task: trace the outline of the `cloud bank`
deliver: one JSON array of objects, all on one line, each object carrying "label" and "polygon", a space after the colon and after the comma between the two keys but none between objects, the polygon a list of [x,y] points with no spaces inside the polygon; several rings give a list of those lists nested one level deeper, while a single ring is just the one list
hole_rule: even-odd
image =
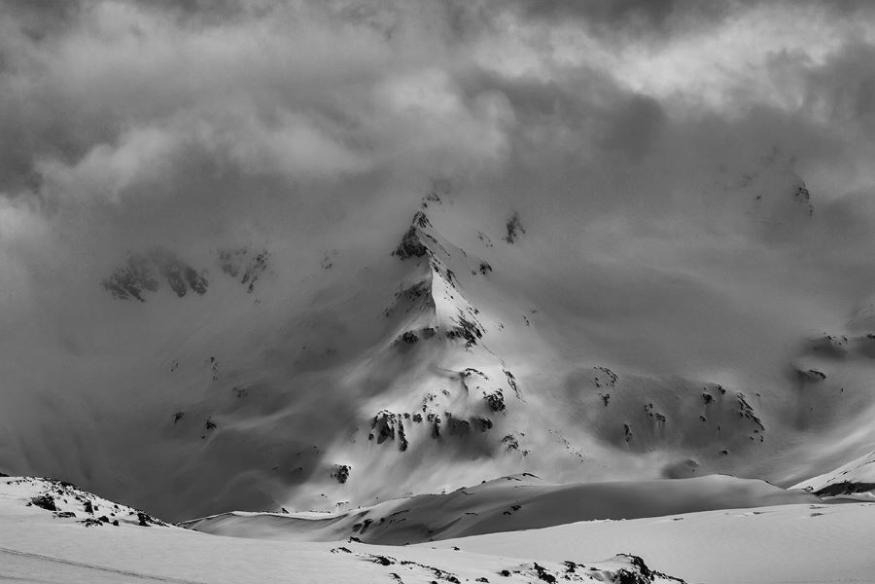
[{"label": "cloud bank", "polygon": [[[843,302],[870,286],[868,277],[852,276],[868,266],[867,247],[871,241],[875,103],[875,10],[866,2],[761,2],[740,0],[715,6],[689,1],[427,1],[237,2],[82,0],[74,2],[6,2],[0,10],[0,272],[4,321],[28,320],[33,312],[79,290],[84,296],[125,253],[157,244],[194,251],[229,241],[279,242],[302,253],[341,248],[384,249],[434,180],[452,185],[451,196],[502,215],[517,208],[548,245],[685,270],[721,262],[727,247],[778,255],[791,239],[814,273],[853,280]],[[807,230],[754,228],[738,218],[739,190],[769,166],[806,182],[817,207],[814,226]]]}]

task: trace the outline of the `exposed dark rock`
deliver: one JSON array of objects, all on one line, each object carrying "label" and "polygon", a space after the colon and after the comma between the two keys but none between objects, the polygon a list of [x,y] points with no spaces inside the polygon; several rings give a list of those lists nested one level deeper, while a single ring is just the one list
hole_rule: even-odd
[{"label": "exposed dark rock", "polygon": [[809,216],[812,216],[814,212],[814,207],[811,201],[811,195],[804,182],[801,182],[794,191],[793,196],[794,200],[806,207]]},{"label": "exposed dark rock", "polygon": [[181,297],[192,291],[199,295],[206,294],[208,283],[205,277],[193,267],[183,261],[171,252],[161,249],[156,249],[144,254],[133,254],[129,256],[125,265],[114,271],[112,275],[102,282],[102,286],[116,298],[123,299],[135,299],[145,303],[145,292],[158,292],[163,280],[177,296]]},{"label": "exposed dark rock", "polygon": [[243,247],[234,249],[223,249],[218,251],[219,264],[222,271],[226,274],[235,279],[239,278],[240,283],[246,287],[248,293],[254,292],[256,284],[260,278],[270,267],[270,253],[264,249],[257,251]]},{"label": "exposed dark rock", "polygon": [[476,344],[478,339],[482,338],[483,332],[478,325],[471,321],[466,319],[460,310],[458,318],[458,325],[449,329],[446,333],[446,336],[451,339],[461,338],[466,340],[466,347],[470,347]]},{"label": "exposed dark rock", "polygon": [[830,496],[851,495],[851,494],[875,491],[875,483],[856,482],[845,481],[831,484],[830,484],[814,492],[815,495],[823,497]]},{"label": "exposed dark rock", "polygon": [[102,286],[116,298],[121,299],[135,299],[141,302],[145,302],[144,293],[157,291],[160,285],[153,265],[149,258],[140,254],[132,254],[128,259],[125,265],[119,268],[109,277],[102,282]]},{"label": "exposed dark rock", "polygon": [[168,284],[173,292],[179,297],[185,296],[190,290],[202,296],[207,290],[207,280],[191,266],[185,263],[172,253],[168,251],[159,249],[149,253],[150,258],[163,278]]},{"label": "exposed dark rock", "polygon": [[825,335],[810,342],[810,349],[819,354],[839,359],[844,358],[847,353],[848,338],[845,336],[829,335]]},{"label": "exposed dark rock", "polygon": [[241,279],[241,283],[247,286],[247,293],[253,293],[255,285],[260,276],[267,270],[268,264],[268,260],[269,254],[265,250],[256,255],[247,267]]},{"label": "exposed dark rock", "polygon": [[486,402],[489,409],[495,412],[500,412],[505,411],[506,407],[503,394],[501,390],[498,390],[492,393],[484,394],[484,399]]},{"label": "exposed dark rock", "polygon": [[407,344],[414,344],[419,341],[419,337],[412,331],[406,331],[400,337],[401,341]]},{"label": "exposed dark rock", "polygon": [[522,224],[518,213],[514,212],[506,223],[506,235],[504,239],[507,243],[512,244],[516,242],[520,234],[526,234],[526,231]]},{"label": "exposed dark rock", "polygon": [[765,428],[759,417],[756,416],[754,410],[746,400],[745,395],[740,392],[736,394],[738,411],[739,416],[748,420],[761,431],[765,431]]},{"label": "exposed dark rock", "polygon": [[398,430],[399,450],[403,452],[407,450],[409,445],[406,435],[405,429],[402,421],[399,418],[398,423]]},{"label": "exposed dark rock", "polygon": [[605,387],[614,387],[618,379],[618,375],[609,368],[602,366],[593,366],[594,371],[593,380],[594,385],[598,388]]},{"label": "exposed dark rock", "polygon": [[45,493],[31,498],[30,502],[34,505],[49,511],[58,511],[55,502],[54,498],[49,494]]},{"label": "exposed dark rock", "polygon": [[471,425],[469,421],[464,419],[459,419],[453,416],[450,412],[445,413],[448,432],[449,435],[454,435],[465,436],[469,434],[471,430]]},{"label": "exposed dark rock", "polygon": [[658,423],[663,424],[667,421],[665,415],[655,411],[653,403],[649,403],[644,406],[644,409],[649,418],[653,419]]},{"label": "exposed dark rock", "polygon": [[535,562],[533,565],[536,575],[538,579],[550,584],[554,584],[557,580],[555,576],[551,574],[542,566]]},{"label": "exposed dark rock", "polygon": [[508,370],[503,370],[506,377],[508,383],[517,398],[520,399],[521,397],[521,393],[518,386],[516,379],[513,373]]},{"label": "exposed dark rock", "polygon": [[411,226],[402,238],[398,246],[391,254],[403,260],[414,257],[422,257],[429,254],[429,249],[424,245],[419,237],[416,226]]},{"label": "exposed dark rock", "polygon": [[815,369],[810,369],[806,370],[798,370],[797,373],[799,378],[803,381],[813,382],[817,382],[822,381],[826,379],[826,374],[819,370]]},{"label": "exposed dark rock", "polygon": [[[415,305],[424,303],[426,307],[434,307],[434,302],[431,296],[431,285],[429,280],[425,279],[416,283],[409,287],[400,291],[395,293],[395,305],[386,309],[384,314],[387,318],[404,303]],[[405,310],[410,311],[414,306],[408,306]]]},{"label": "exposed dark rock", "polygon": [[372,420],[371,427],[377,438],[378,445],[388,440],[394,440],[396,435],[396,414],[385,410],[375,415]]},{"label": "exposed dark rock", "polygon": [[348,481],[351,468],[349,465],[335,465],[335,466],[331,474],[331,477],[337,480],[339,484],[344,484]]},{"label": "exposed dark rock", "polygon": [[412,220],[412,225],[423,229],[431,227],[431,223],[425,213],[421,211],[417,211]]},{"label": "exposed dark rock", "polygon": [[371,426],[370,441],[376,437],[378,445],[388,440],[394,441],[397,437],[399,450],[406,451],[409,445],[403,422],[404,414],[394,413],[384,409],[372,418]]},{"label": "exposed dark rock", "polygon": [[473,426],[481,432],[485,432],[493,428],[493,423],[490,419],[481,417],[470,418]]}]

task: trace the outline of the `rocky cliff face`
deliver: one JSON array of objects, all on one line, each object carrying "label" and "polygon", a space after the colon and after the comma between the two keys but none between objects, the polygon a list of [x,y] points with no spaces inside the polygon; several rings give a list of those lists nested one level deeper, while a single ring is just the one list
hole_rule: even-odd
[{"label": "rocky cliff face", "polygon": [[[180,299],[188,294],[203,295],[207,293],[209,286],[208,278],[210,268],[197,268],[179,257],[174,252],[161,248],[155,248],[146,252],[130,254],[126,261],[101,282],[102,287],[116,299],[145,302],[150,294],[158,293],[163,289],[168,289]],[[259,279],[270,270],[270,253],[265,250],[258,251],[243,247],[232,249],[221,249],[216,254],[217,271],[223,275],[238,281],[249,293],[253,292]]]}]

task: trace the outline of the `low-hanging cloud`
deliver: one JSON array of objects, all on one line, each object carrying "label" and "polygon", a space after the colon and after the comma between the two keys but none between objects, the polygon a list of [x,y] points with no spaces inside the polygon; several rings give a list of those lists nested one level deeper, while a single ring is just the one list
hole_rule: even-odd
[{"label": "low-hanging cloud", "polygon": [[[774,153],[810,186],[825,222],[854,216],[861,238],[870,219],[866,195],[873,185],[872,79],[867,70],[875,44],[875,21],[866,2],[729,2],[716,7],[696,2],[588,2],[501,0],[494,2],[278,2],[266,0],[235,2],[81,0],[74,2],[6,2],[0,11],[0,171],[2,271],[34,275],[85,262],[103,265],[158,240],[183,247],[258,233],[315,249],[363,238],[409,214],[432,180],[440,177],[460,186],[455,195],[528,211],[531,222],[556,225],[612,224],[637,231],[660,220],[689,232],[738,231],[721,213],[720,193],[734,176],[752,172]],[[353,220],[370,229],[346,229]]]}]

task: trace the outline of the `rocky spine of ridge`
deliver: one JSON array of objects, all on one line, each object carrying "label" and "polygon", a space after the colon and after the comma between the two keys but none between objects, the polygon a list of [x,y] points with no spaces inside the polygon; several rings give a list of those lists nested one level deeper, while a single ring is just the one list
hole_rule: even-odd
[{"label": "rocky spine of ridge", "polygon": [[378,445],[394,444],[401,453],[407,451],[416,437],[439,441],[459,439],[489,439],[494,449],[510,450],[499,435],[489,438],[500,417],[504,416],[514,399],[520,400],[520,389],[514,376],[483,343],[487,334],[486,327],[479,318],[480,311],[464,296],[458,277],[452,266],[474,277],[482,277],[493,270],[489,263],[473,257],[443,239],[425,212],[428,202],[440,203],[433,198],[427,200],[416,214],[391,255],[410,264],[410,276],[400,287],[383,316],[390,321],[393,341],[390,350],[414,357],[417,351],[440,353],[447,350],[455,362],[461,360],[472,364],[459,370],[448,370],[443,377],[424,383],[408,396],[409,408],[384,408],[372,415],[369,421],[368,440]]},{"label": "rocky spine of ridge", "polygon": [[[421,313],[429,314],[431,325],[418,328],[426,339],[440,333],[448,339],[463,341],[467,348],[475,346],[484,334],[484,328],[477,318],[479,310],[470,304],[461,292],[456,274],[441,257],[451,258],[452,254],[439,240],[431,222],[422,209],[413,216],[411,224],[392,254],[402,261],[416,260],[420,272],[425,271],[422,277],[396,294],[395,305],[386,311],[387,317],[398,311],[399,305],[409,304],[418,307]],[[415,330],[404,331],[400,338],[404,342],[413,343],[420,339]],[[490,266],[485,262],[480,261],[477,266]]]}]

